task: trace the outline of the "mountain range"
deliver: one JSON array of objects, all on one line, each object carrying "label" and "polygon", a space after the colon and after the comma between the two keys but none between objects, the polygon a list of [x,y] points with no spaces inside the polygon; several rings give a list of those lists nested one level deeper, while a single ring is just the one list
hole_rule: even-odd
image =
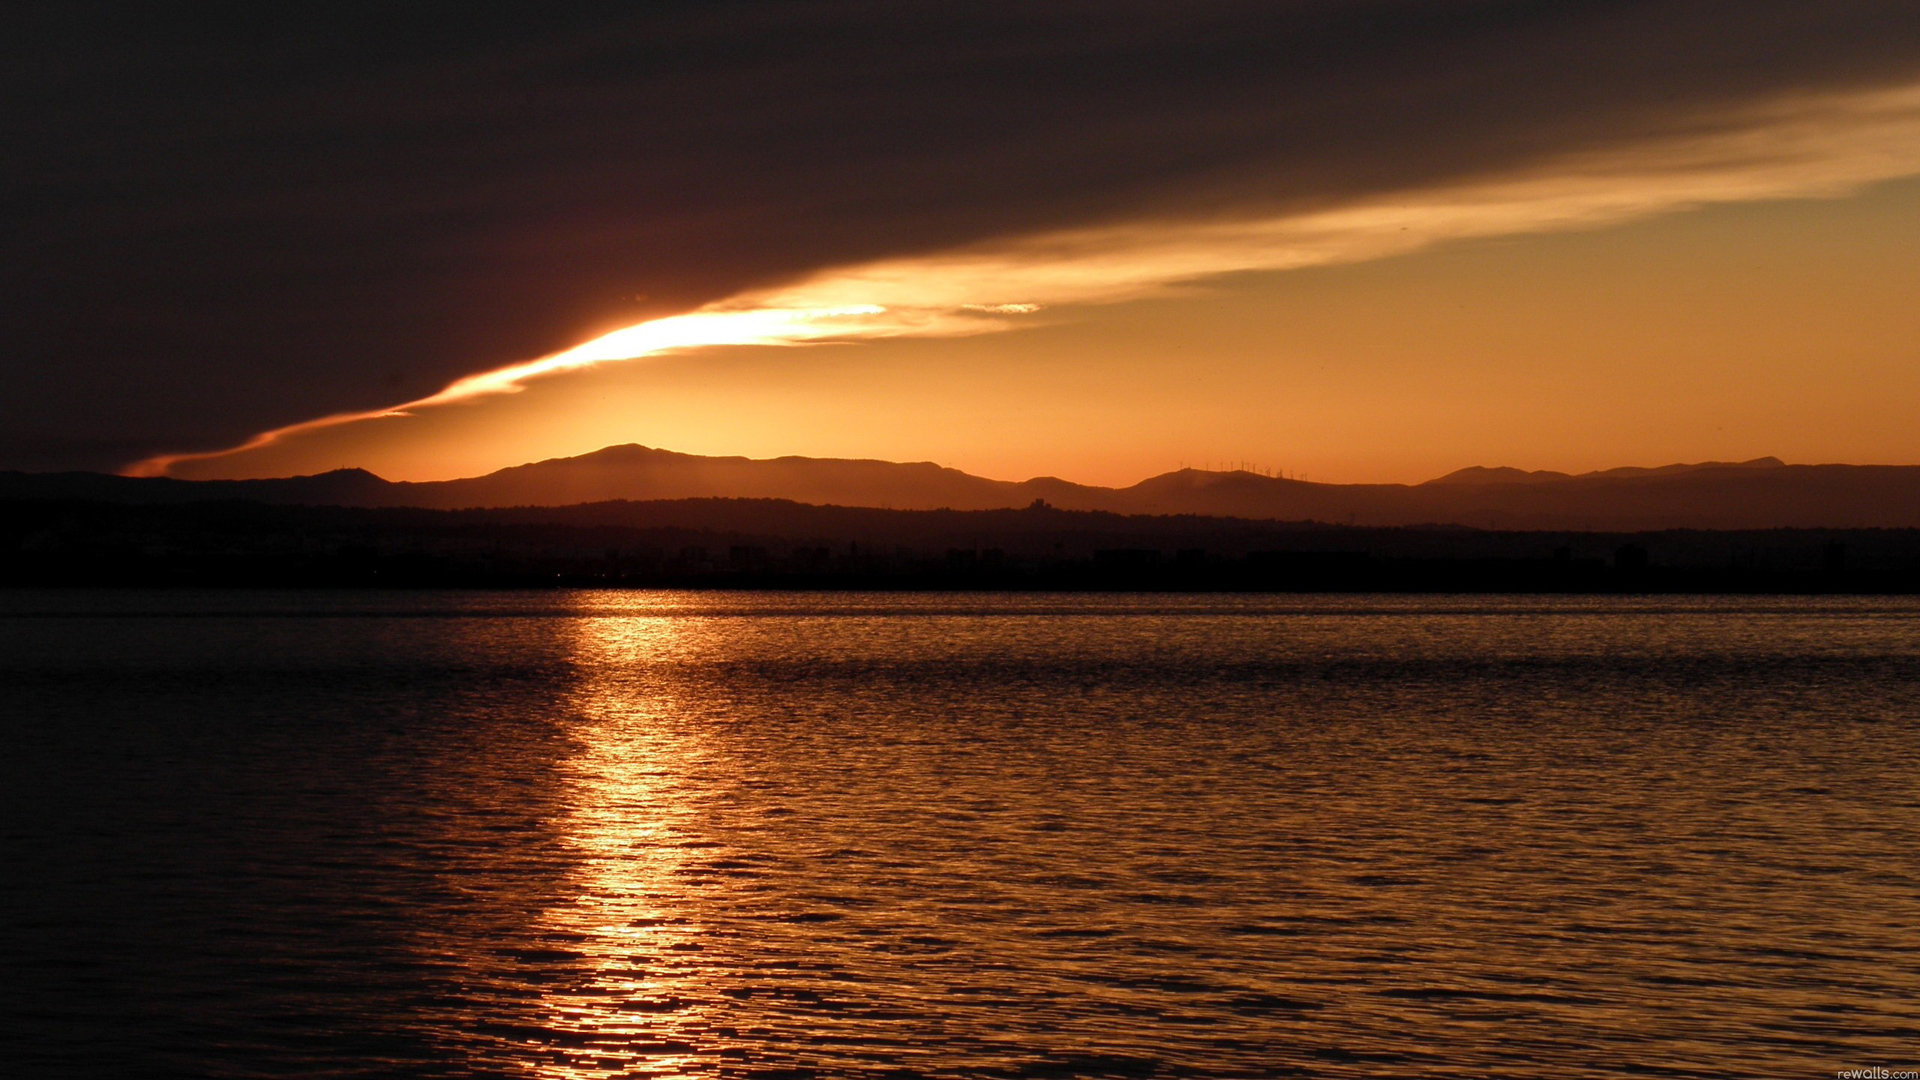
[{"label": "mountain range", "polygon": [[429,482],[393,482],[356,468],[282,479],[194,481],[84,473],[0,473],[0,498],[152,504],[232,500],[279,504],[452,509],[571,505],[603,501],[717,498],[784,499],[809,504],[906,509],[976,510],[1026,507],[1040,501],[1063,510],[1093,510],[1132,515],[1186,515],[1379,526],[1438,524],[1491,529],[1611,531],[1713,529],[1920,527],[1920,466],[1789,465],[1776,458],[1609,470],[1581,474],[1471,467],[1419,484],[1327,484],[1235,471],[1177,470],[1120,488],[1083,485],[1047,476],[1018,482],[987,479],[935,464],[795,457],[757,459],[692,455],[624,444],[577,457],[545,460],[470,478]]}]

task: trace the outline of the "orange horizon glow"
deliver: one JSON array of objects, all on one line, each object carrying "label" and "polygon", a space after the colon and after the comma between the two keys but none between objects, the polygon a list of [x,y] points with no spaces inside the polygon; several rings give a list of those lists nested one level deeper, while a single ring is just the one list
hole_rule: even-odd
[{"label": "orange horizon glow", "polygon": [[156,455],[122,470],[136,476],[169,476],[180,465],[239,457],[319,432],[520,392],[532,381],[616,363],[696,350],[924,338],[966,337],[1010,329],[1040,309],[1088,308],[1157,296],[1188,283],[1249,271],[1277,271],[1368,262],[1466,239],[1587,230],[1678,210],[1718,204],[1846,195],[1877,181],[1920,174],[1920,85],[1869,92],[1783,99],[1712,128],[1645,141],[1624,149],[1567,156],[1528,172],[1330,208],[1212,221],[1142,221],[1027,236],[955,250],[827,270],[790,285],[745,293],[690,312],[631,325],[547,356],[464,377],[428,396],[386,408],[332,414],[258,433],[232,448]]}]

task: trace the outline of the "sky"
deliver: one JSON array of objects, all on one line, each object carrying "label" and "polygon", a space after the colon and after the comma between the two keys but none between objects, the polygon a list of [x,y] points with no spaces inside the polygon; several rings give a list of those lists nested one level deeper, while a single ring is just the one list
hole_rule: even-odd
[{"label": "sky", "polygon": [[1571,470],[1716,459],[1920,463],[1920,303],[1920,10],[1909,3],[1351,3],[1036,4],[712,3],[479,12],[463,7],[102,16],[77,7],[5,16],[1,259],[0,468],[117,470],[191,477],[287,475],[355,465],[394,479],[443,479],[630,442],[695,453],[929,459],[987,476],[1123,484],[1180,466],[1251,467],[1326,481],[1419,481],[1473,463]]}]

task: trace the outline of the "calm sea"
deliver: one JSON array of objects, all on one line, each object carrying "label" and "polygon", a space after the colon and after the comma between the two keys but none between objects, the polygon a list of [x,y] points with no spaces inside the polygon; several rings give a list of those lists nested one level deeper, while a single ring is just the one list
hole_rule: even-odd
[{"label": "calm sea", "polygon": [[1920,602],[1876,599],[1582,599],[618,593],[12,593],[0,594],[0,1071],[19,1076],[1581,1076],[1820,1077],[1848,1068],[1920,1069]]}]

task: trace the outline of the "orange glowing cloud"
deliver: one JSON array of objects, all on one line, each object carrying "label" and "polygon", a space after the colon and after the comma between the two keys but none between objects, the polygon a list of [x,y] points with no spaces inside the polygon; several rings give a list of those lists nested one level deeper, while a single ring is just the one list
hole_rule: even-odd
[{"label": "orange glowing cloud", "polygon": [[1456,239],[1593,227],[1693,206],[1764,199],[1840,195],[1877,180],[1920,174],[1920,84],[1881,91],[1792,98],[1651,141],[1544,161],[1525,172],[1330,208],[1204,221],[1154,220],[1037,235],[956,250],[828,270],[790,285],[735,296],[693,312],[632,325],[555,354],[462,378],[430,396],[387,408],[331,415],[260,433],[238,446],[209,452],[160,455],[127,467],[130,475],[164,475],[177,464],[237,455],[320,429],[386,418],[520,389],[529,380],[604,364],[716,346],[782,345],[906,336],[957,336],[1002,330],[1043,307],[1113,302],[1228,273],[1372,260]]},{"label": "orange glowing cloud", "polygon": [[528,380],[619,360],[637,359],[682,350],[716,346],[782,345],[913,332],[963,333],[968,329],[965,315],[936,320],[888,314],[887,309],[868,304],[835,307],[731,309],[718,306],[691,313],[658,319],[627,327],[555,354],[462,378],[431,395],[384,409],[334,414],[263,432],[234,447],[210,452],[161,455],[140,461],[124,470],[128,476],[160,476],[179,464],[231,456],[270,446],[304,433],[371,420],[408,416],[418,410],[520,390]]}]

